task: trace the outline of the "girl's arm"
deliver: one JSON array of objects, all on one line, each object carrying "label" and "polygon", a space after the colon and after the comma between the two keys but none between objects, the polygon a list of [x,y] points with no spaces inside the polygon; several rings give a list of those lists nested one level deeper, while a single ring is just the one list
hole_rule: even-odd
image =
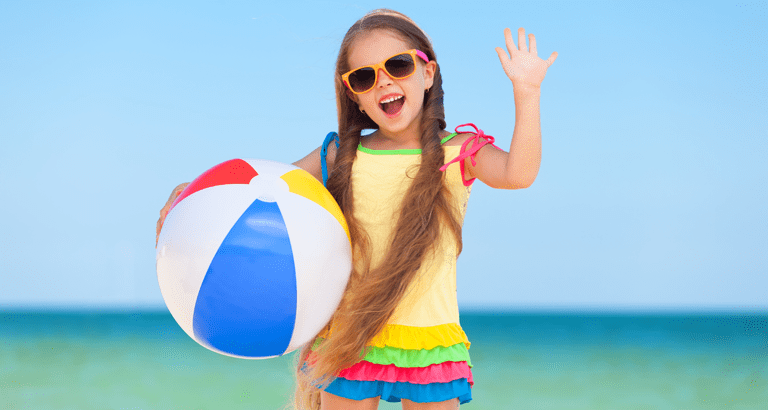
[{"label": "girl's arm", "polygon": [[535,37],[530,33],[530,52],[526,44],[525,32],[523,28],[518,29],[518,38],[519,50],[514,44],[511,32],[507,27],[505,31],[506,44],[509,51],[509,57],[500,47],[496,49],[505,72],[512,82],[515,105],[515,124],[509,153],[499,150],[487,145],[477,151],[475,167],[470,161],[465,160],[465,166],[470,178],[476,177],[491,187],[505,189],[513,189],[526,188],[531,185],[537,176],[541,160],[540,95],[540,87],[548,68],[556,59],[558,53],[554,52],[546,61],[537,56]]},{"label": "girl's arm", "polygon": [[[319,147],[303,158],[293,163],[293,165],[303,169],[311,174],[321,182],[323,182],[321,164],[321,151],[322,147]],[[333,168],[336,152],[335,144],[330,144],[328,147],[328,152],[326,157],[329,175]]]}]

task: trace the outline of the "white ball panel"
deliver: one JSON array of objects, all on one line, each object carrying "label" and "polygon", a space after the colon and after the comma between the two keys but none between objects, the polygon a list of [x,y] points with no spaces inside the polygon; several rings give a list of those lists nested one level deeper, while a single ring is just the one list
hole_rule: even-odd
[{"label": "white ball panel", "polygon": [[242,159],[246,162],[262,177],[270,177],[279,178],[286,173],[299,168],[297,166],[269,160],[257,159]]},{"label": "white ball panel", "polygon": [[327,324],[341,299],[351,270],[351,245],[344,229],[330,213],[318,204],[300,195],[290,194],[279,199],[278,204],[285,220],[291,243],[296,268],[297,298],[296,321],[292,338],[287,351],[291,351],[308,342]]},{"label": "white ball panel", "polygon": [[196,300],[201,285],[212,260],[225,237],[242,214],[254,200],[253,191],[243,184],[234,184],[207,188],[194,193],[177,204],[168,215],[165,221],[159,238],[156,259],[158,279],[162,295],[170,312],[182,328],[189,336],[194,338],[192,324]]}]

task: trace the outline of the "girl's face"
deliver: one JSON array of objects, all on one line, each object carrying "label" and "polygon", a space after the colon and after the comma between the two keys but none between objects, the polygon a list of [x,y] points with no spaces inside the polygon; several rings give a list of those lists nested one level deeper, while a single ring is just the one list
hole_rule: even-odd
[{"label": "girl's face", "polygon": [[[347,89],[347,95],[361,107],[365,112],[379,127],[383,134],[393,136],[398,135],[418,139],[425,90],[432,86],[436,65],[434,61],[427,63],[417,57],[415,72],[409,77],[397,80],[390,77],[383,69],[379,69],[377,80],[372,90],[362,94],[355,94]],[[391,31],[377,30],[362,35],[354,41],[350,48],[348,63],[351,69],[379,63],[396,54],[414,48]]]}]

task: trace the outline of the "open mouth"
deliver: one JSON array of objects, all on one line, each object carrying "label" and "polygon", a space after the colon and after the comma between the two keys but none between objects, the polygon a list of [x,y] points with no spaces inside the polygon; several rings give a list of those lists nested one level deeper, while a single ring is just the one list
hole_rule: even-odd
[{"label": "open mouth", "polygon": [[392,117],[397,115],[401,110],[403,106],[406,98],[402,95],[393,95],[384,98],[380,101],[379,106],[385,113],[388,117]]}]

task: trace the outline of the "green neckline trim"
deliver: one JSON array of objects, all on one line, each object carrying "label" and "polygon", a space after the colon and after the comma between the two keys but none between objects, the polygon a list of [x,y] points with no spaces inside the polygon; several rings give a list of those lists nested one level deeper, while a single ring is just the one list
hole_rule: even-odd
[{"label": "green neckline trim", "polygon": [[450,134],[441,140],[441,145],[445,143],[457,135],[459,135],[455,132]]},{"label": "green neckline trim", "polygon": [[[385,150],[376,150],[364,147],[359,142],[358,150],[365,153],[375,155],[415,155],[423,153],[421,149],[407,149]],[[445,143],[457,135],[457,133],[452,133],[441,140],[441,145]]]}]

